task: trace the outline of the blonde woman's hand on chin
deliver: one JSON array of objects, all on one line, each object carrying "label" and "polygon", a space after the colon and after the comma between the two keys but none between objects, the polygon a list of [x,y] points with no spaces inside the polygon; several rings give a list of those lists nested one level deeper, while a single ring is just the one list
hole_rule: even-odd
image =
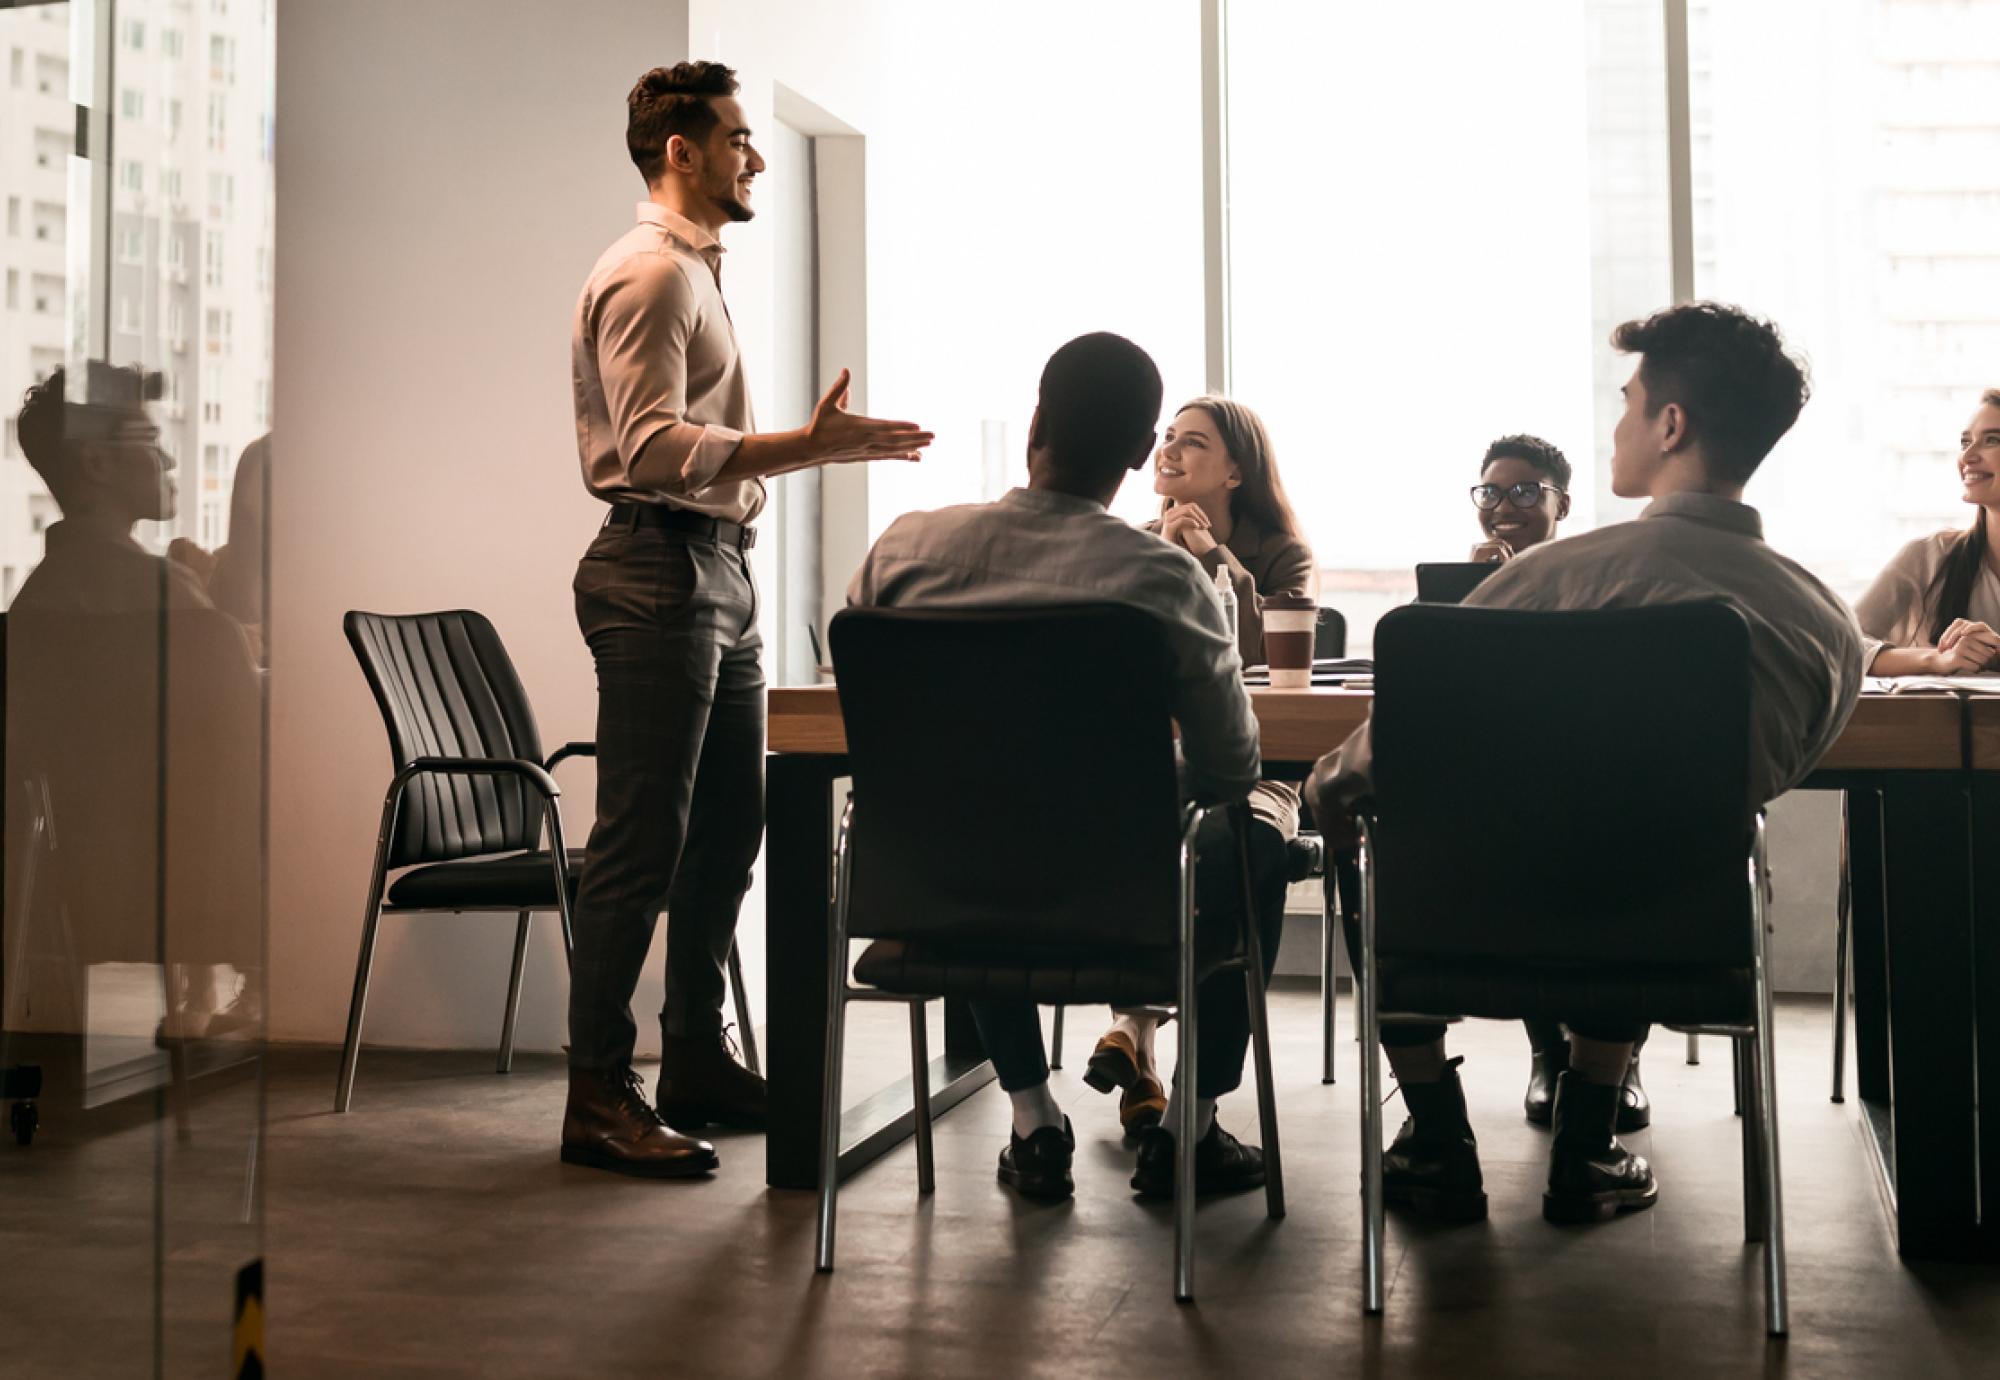
[{"label": "blonde woman's hand on chin", "polygon": [[1198,557],[1205,555],[1216,547],[1217,543],[1210,531],[1210,519],[1198,504],[1177,504],[1167,510],[1162,519],[1161,536],[1180,545]]}]

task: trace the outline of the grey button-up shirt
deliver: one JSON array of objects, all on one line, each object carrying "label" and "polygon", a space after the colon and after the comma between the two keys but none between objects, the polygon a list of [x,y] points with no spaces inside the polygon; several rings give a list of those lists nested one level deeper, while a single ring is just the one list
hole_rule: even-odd
[{"label": "grey button-up shirt", "polygon": [[750,523],[764,507],[765,489],[758,480],[715,482],[715,475],[755,425],[745,372],[719,282],[723,249],[713,235],[673,212],[647,201],[637,207],[638,223],[602,254],[585,284],[575,312],[572,345],[574,402],[584,480],[591,493],[608,501],[656,502],[739,523]]},{"label": "grey button-up shirt", "polygon": [[1242,679],[1234,629],[1227,629],[1211,582],[1188,551],[1115,518],[1094,501],[1043,490],[1015,489],[996,502],[901,516],[878,539],[852,581],[847,600],[856,607],[980,609],[1103,602],[1136,607],[1156,617],[1163,627],[1173,662],[1170,708],[1180,727],[1186,788],[1197,797],[1221,801],[1243,800],[1256,783],[1260,766],[1258,728]]},{"label": "grey button-up shirt", "polygon": [[[1464,602],[1473,607],[1570,611],[1720,599],[1741,611],[1749,625],[1752,665],[1750,789],[1758,807],[1799,782],[1838,737],[1854,707],[1862,682],[1861,636],[1852,612],[1809,571],[1764,544],[1760,515],[1750,506],[1711,495],[1682,493],[1655,500],[1638,519],[1538,546],[1505,563]],[[1368,793],[1371,762],[1370,726],[1363,724],[1334,755],[1334,788],[1339,799],[1350,804]]]}]

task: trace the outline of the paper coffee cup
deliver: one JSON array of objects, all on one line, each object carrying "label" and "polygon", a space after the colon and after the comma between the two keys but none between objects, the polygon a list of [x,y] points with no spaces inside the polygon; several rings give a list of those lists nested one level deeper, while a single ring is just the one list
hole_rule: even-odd
[{"label": "paper coffee cup", "polygon": [[1310,600],[1297,596],[1278,596],[1264,601],[1262,611],[1264,650],[1270,669],[1270,683],[1273,688],[1307,688],[1310,684],[1317,610]]}]

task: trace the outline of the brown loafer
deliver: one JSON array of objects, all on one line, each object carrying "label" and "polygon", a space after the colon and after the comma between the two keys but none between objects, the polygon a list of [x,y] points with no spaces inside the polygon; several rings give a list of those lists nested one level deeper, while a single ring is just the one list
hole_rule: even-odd
[{"label": "brown loafer", "polygon": [[1130,1037],[1120,1030],[1111,1029],[1101,1037],[1087,1063],[1083,1081],[1098,1092],[1107,1094],[1116,1089],[1130,1089],[1141,1079],[1136,1047]]},{"label": "brown loafer", "polygon": [[1122,1092],[1118,1113],[1127,1139],[1135,1139],[1162,1122],[1167,1104],[1165,1089],[1157,1078],[1149,1074],[1141,1074],[1134,1083]]},{"label": "brown loafer", "polygon": [[662,1120],[647,1101],[642,1080],[628,1065],[606,1070],[571,1069],[562,1137],[562,1162],[647,1178],[685,1178],[707,1174],[718,1166],[718,1158],[712,1144],[676,1131]]}]

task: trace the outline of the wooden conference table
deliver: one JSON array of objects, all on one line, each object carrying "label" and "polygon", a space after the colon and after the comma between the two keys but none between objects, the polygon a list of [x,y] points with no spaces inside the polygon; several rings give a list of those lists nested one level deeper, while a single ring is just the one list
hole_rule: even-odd
[{"label": "wooden conference table", "polygon": [[[1849,790],[1857,1085],[1904,1255],[2000,1257],[2000,1213],[1983,1211],[1981,1184],[2000,1194],[2000,1090],[1978,1106],[1979,1070],[2000,1071],[2000,854],[1990,858],[1970,842],[2000,829],[2000,700],[1945,694],[1867,696],[1806,787]],[[776,1188],[816,1187],[827,1000],[827,932],[836,781],[847,773],[844,727],[834,686],[770,690],[767,828],[767,980],[765,1062],[770,1094],[766,1182]],[[1268,774],[1297,777],[1366,718],[1373,697],[1366,691],[1251,689]],[[874,1159],[912,1133],[910,1082],[905,1078],[844,1110],[842,1175]],[[994,1077],[963,1004],[948,1002],[944,1048],[930,1072],[934,1111],[945,1111]],[[963,739],[912,746],[944,755],[977,749],[972,725]]]}]

